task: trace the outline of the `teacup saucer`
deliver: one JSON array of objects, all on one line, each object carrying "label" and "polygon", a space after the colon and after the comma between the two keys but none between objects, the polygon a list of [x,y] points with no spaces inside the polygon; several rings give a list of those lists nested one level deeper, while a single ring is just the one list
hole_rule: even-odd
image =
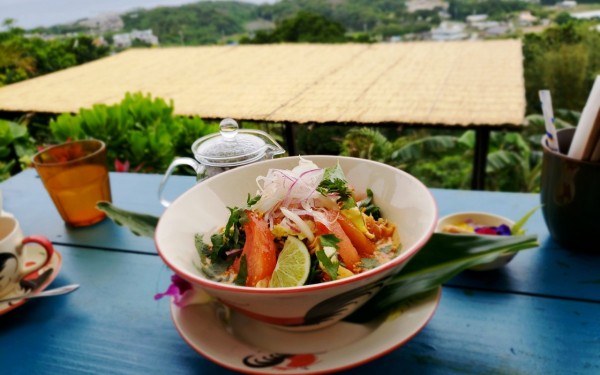
[{"label": "teacup saucer", "polygon": [[439,303],[441,292],[441,288],[423,298],[409,300],[392,313],[386,319],[364,324],[356,324],[343,321],[320,330],[304,332],[293,332],[282,330],[261,322],[246,317],[234,311],[226,310],[218,303],[189,305],[181,308],[171,302],[171,315],[176,328],[185,341],[197,352],[221,366],[237,371],[254,374],[309,374],[340,371],[369,362],[397,348],[411,339],[426,325],[433,315]]},{"label": "teacup saucer", "polygon": [[[44,290],[56,277],[58,274],[62,265],[62,258],[59,252],[55,250],[49,264],[41,268],[37,271],[20,282],[20,285],[11,292],[3,296],[0,299],[4,298],[15,297]],[[26,299],[7,302],[0,302],[0,315],[4,314],[20,306],[26,302]],[[28,251],[29,254],[33,254],[30,259],[26,260],[26,263],[34,262],[32,263],[43,262],[45,258],[45,253],[40,245],[35,244],[31,244],[27,246],[39,246],[40,251],[35,251],[36,249]]]}]

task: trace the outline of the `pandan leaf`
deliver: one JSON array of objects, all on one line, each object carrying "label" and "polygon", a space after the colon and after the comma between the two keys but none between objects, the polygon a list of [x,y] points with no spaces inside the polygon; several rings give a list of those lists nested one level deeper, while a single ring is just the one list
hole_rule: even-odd
[{"label": "pandan leaf", "polygon": [[400,272],[392,277],[383,289],[364,305],[344,320],[356,323],[365,323],[391,311],[408,298],[429,291],[438,287],[465,269],[484,263],[505,252],[514,252],[539,246],[536,235],[520,236],[490,236],[434,233],[426,244],[406,265]]},{"label": "pandan leaf", "polygon": [[541,205],[534,208],[528,212],[521,218],[512,226],[511,231],[513,235],[520,235],[525,234],[525,232],[522,228],[533,214],[541,207]]},{"label": "pandan leaf", "polygon": [[96,206],[98,209],[102,211],[118,225],[121,225],[127,227],[134,234],[138,236],[143,236],[153,238],[156,226],[158,222],[159,218],[154,216],[139,213],[118,208],[111,203],[106,201],[99,201]]}]

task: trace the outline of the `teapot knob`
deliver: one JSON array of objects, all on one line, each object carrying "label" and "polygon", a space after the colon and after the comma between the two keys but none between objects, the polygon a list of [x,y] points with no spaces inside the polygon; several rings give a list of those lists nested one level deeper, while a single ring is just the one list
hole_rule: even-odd
[{"label": "teapot knob", "polygon": [[226,141],[227,140],[231,140],[237,135],[239,128],[238,124],[234,119],[230,118],[226,118],[220,122],[220,133]]}]

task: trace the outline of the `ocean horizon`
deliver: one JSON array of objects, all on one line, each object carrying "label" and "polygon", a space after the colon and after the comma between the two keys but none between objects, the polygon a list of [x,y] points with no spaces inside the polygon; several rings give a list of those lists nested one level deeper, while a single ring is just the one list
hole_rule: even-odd
[{"label": "ocean horizon", "polygon": [[[30,29],[38,27],[48,27],[56,25],[72,23],[85,18],[91,18],[108,13],[123,13],[141,8],[149,9],[161,6],[176,6],[199,2],[198,0],[79,0],[0,0],[0,24],[7,19],[14,19],[16,26],[26,29]],[[244,2],[257,4],[274,3],[279,0],[237,0]]]}]

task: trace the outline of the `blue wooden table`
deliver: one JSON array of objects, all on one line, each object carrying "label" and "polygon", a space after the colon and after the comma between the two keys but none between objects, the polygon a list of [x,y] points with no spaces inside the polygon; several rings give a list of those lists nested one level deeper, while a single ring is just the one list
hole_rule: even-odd
[{"label": "blue wooden table", "polygon": [[[202,357],[189,347],[174,328],[167,299],[156,301],[152,297],[168,287],[171,272],[158,257],[152,239],[133,236],[128,229],[118,226],[108,219],[91,227],[74,229],[64,225],[34,170],[27,170],[0,184],[4,199],[4,209],[19,218],[25,234],[42,234],[51,239],[63,260],[62,269],[50,288],[77,282],[82,288],[71,295],[30,301],[0,317],[0,374],[226,374],[231,372]],[[600,257],[569,252],[552,242],[539,210],[526,225],[527,232],[538,234],[541,246],[518,254],[512,262],[500,270],[484,272],[465,271],[444,285],[440,305],[428,325],[405,345],[376,360],[345,372],[353,374],[393,373],[418,374],[600,374]],[[486,211],[516,219],[540,203],[538,194],[503,193],[431,189],[439,205],[440,215],[469,210]],[[157,215],[164,210],[158,201],[157,189],[161,176],[120,173],[110,175],[114,204],[121,208]],[[192,186],[194,178],[177,176],[170,180],[168,196],[174,197]]]}]

